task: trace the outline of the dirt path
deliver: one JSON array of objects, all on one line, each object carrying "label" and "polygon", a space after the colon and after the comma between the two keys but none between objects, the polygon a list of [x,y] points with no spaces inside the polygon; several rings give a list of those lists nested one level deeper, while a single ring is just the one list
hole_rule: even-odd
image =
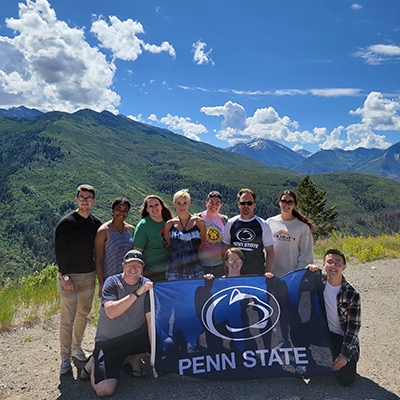
[{"label": "dirt path", "polygon": [[[361,357],[358,366],[358,376],[356,382],[349,388],[344,388],[337,384],[334,377],[315,377],[307,384],[298,378],[271,379],[248,381],[212,381],[193,379],[172,375],[156,379],[151,376],[141,380],[131,378],[121,373],[121,380],[112,399],[218,399],[299,399],[400,399],[400,347],[398,342],[400,330],[400,259],[396,259],[348,266],[345,276],[360,290],[362,302]],[[89,383],[76,380],[76,367],[73,376],[59,376],[59,355],[58,332],[59,318],[57,314],[51,321],[39,323],[30,327],[18,327],[0,335],[0,399],[93,399],[97,398]],[[89,325],[85,337],[83,347],[90,352],[94,346],[95,327]]]}]

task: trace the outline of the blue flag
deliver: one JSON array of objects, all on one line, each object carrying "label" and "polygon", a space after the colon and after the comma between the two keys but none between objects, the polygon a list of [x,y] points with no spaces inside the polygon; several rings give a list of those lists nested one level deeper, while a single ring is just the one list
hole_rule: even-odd
[{"label": "blue flag", "polygon": [[223,380],[244,379],[258,379],[270,377],[328,375],[332,375],[332,354],[330,337],[326,319],[320,271],[313,273],[307,270],[298,270],[290,273],[281,278],[247,277],[175,281],[155,283],[153,293],[153,326],[152,361],[159,376],[172,373],[199,378]]}]

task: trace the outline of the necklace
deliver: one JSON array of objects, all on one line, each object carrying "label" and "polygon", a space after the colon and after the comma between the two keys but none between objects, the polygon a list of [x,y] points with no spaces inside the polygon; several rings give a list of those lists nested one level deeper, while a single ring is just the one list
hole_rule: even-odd
[{"label": "necklace", "polygon": [[119,229],[118,228],[113,222],[112,224],[113,228],[119,233],[122,234],[124,232],[125,228],[125,223],[123,226],[122,231]]},{"label": "necklace", "polygon": [[179,220],[181,224],[182,228],[182,232],[184,233],[188,232],[186,230],[186,228],[191,218],[191,217],[190,213],[189,216],[186,222],[185,226],[184,227],[181,219],[179,216]]}]

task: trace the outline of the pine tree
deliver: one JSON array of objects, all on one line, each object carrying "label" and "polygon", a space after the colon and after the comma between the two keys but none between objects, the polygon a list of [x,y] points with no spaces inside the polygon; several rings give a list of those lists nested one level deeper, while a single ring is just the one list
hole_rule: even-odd
[{"label": "pine tree", "polygon": [[317,228],[314,236],[319,237],[328,235],[337,225],[337,218],[336,205],[326,210],[325,209],[327,198],[325,197],[326,191],[317,189],[311,180],[310,175],[306,175],[298,184],[297,193],[297,197],[298,203],[297,207],[304,215],[313,220]]}]

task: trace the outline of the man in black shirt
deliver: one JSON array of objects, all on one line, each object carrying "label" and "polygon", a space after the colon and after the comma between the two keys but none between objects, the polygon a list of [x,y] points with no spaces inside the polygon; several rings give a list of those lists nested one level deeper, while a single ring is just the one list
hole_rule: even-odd
[{"label": "man in black shirt", "polygon": [[90,212],[95,202],[95,189],[89,185],[82,185],[78,187],[76,201],[78,208],[64,217],[58,222],[55,234],[55,246],[56,258],[59,269],[57,284],[60,294],[60,311],[61,315],[60,332],[61,363],[60,374],[72,373],[72,369],[70,360],[71,356],[80,361],[86,361],[87,358],[81,346],[82,341],[87,322],[87,317],[91,309],[95,288],[94,239],[101,222],[98,218],[93,216]]},{"label": "man in black shirt", "polygon": [[242,250],[245,259],[244,264],[241,270],[241,275],[263,275],[271,270],[274,257],[274,251],[273,246],[274,242],[271,230],[266,222],[261,218],[253,214],[256,206],[256,195],[254,191],[250,189],[242,188],[238,194],[238,206],[241,214],[228,220],[225,226],[223,240],[224,244],[223,249],[223,254],[230,247],[236,247]]}]

